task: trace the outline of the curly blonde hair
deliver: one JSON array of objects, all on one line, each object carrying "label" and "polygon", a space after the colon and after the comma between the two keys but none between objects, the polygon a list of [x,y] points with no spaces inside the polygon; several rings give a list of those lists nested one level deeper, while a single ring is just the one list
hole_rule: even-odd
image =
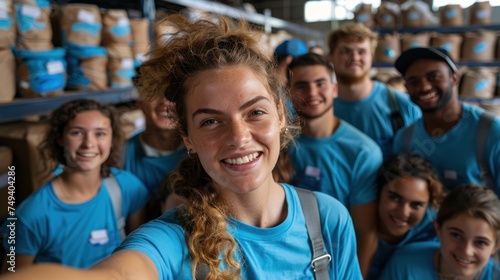
[{"label": "curly blonde hair", "polygon": [[[186,103],[188,92],[193,85],[191,81],[203,71],[214,70],[236,65],[244,65],[251,69],[266,82],[266,86],[273,98],[281,118],[288,121],[280,137],[282,149],[286,149],[288,144],[298,132],[298,126],[292,125],[290,115],[283,103],[284,90],[284,80],[276,73],[273,59],[259,47],[257,39],[247,23],[243,22],[235,23],[223,17],[219,17],[217,21],[200,20],[193,23],[180,15],[173,13],[157,24],[172,26],[174,31],[169,37],[169,41],[148,53],[150,58],[140,66],[140,77],[135,81],[143,99],[153,99],[162,95],[176,104],[179,131],[181,135],[187,135],[187,126]],[[228,217],[231,213],[228,204],[212,185],[211,179],[202,166],[196,154],[187,157],[179,163],[178,168],[169,177],[170,183],[175,193],[187,200],[186,205],[178,212],[177,216],[185,231],[186,241],[192,260],[192,273],[194,278],[201,265],[208,268],[207,279],[239,279],[241,274],[241,267],[234,256],[238,248],[234,238],[227,231]],[[224,264],[225,269],[221,269],[221,263]]]}]

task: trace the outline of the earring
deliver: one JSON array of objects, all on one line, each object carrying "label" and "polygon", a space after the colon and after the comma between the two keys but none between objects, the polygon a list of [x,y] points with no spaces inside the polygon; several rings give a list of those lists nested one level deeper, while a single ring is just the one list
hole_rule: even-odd
[{"label": "earring", "polygon": [[195,154],[192,150],[193,149],[188,149],[187,152],[188,156],[191,157]]}]

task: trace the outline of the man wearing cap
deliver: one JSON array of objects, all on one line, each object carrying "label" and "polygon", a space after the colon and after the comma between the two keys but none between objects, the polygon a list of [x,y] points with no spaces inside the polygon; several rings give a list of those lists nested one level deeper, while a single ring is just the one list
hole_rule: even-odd
[{"label": "man wearing cap", "polygon": [[459,101],[457,86],[459,82],[459,75],[456,65],[444,49],[430,48],[414,48],[406,51],[395,61],[395,67],[405,79],[408,92],[411,100],[421,108],[423,116],[411,126],[400,131],[396,135],[393,147],[393,152],[409,151],[419,153],[428,159],[433,165],[445,186],[450,189],[455,188],[464,183],[473,183],[490,187],[500,196],[500,118],[492,115],[477,107]]},{"label": "man wearing cap", "polygon": [[281,72],[286,78],[286,70],[288,65],[292,60],[293,58],[304,54],[308,52],[308,49],[305,43],[299,39],[295,38],[283,41],[280,45],[277,46],[274,52],[274,56],[277,64],[277,71]]},{"label": "man wearing cap", "polygon": [[409,125],[422,116],[418,107],[411,102],[406,94],[392,90],[381,82],[372,81],[369,74],[377,42],[377,35],[363,24],[351,22],[343,25],[338,29],[331,32],[328,39],[329,51],[328,57],[334,66],[338,84],[338,96],[334,103],[334,111],[336,116],[348,122],[372,138],[381,148],[385,158],[391,154],[393,136],[398,129]]}]

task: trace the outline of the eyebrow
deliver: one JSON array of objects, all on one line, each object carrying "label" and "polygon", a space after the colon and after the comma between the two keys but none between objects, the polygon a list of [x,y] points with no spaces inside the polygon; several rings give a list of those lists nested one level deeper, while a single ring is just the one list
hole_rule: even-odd
[{"label": "eyebrow", "polygon": [[[300,85],[307,84],[311,83],[308,81],[300,80],[296,82],[295,81],[294,85]],[[329,81],[325,78],[321,78],[317,79],[311,82],[314,82],[312,83],[324,82]]]},{"label": "eyebrow", "polygon": [[[93,129],[91,130],[110,130],[113,128],[109,127],[98,127]],[[87,130],[83,127],[79,126],[69,126],[68,129],[76,129]]]},{"label": "eyebrow", "polygon": [[[394,191],[388,190],[389,193],[405,200],[406,201],[407,199],[398,193]],[[426,202],[427,201],[411,200],[408,202],[412,203],[416,203],[425,204]]]},{"label": "eyebrow", "polygon": [[[199,108],[199,109],[195,111],[192,115],[192,119],[194,119],[197,115],[202,114],[209,114],[222,115],[223,113],[222,111],[214,109],[208,108]],[[262,96],[256,96],[240,106],[239,110],[243,110],[262,100],[266,100],[269,101],[269,98]]]},{"label": "eyebrow", "polygon": [[[484,241],[492,242],[492,240],[487,237],[483,236],[476,236],[473,238],[478,238]],[[453,230],[458,231],[463,234],[464,232],[460,229],[456,227],[449,227],[448,230]]]}]

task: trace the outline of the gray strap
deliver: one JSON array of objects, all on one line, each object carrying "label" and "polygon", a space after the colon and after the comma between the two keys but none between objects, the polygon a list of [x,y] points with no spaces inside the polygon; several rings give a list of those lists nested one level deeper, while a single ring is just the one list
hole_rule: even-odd
[{"label": "gray strap", "polygon": [[315,280],[329,280],[328,268],[332,256],[324,251],[324,243],[322,233],[318,206],[316,197],[311,191],[299,188],[295,188],[298,194],[301,205],[303,211],[310,240],[312,241],[313,255],[311,265],[315,275]]},{"label": "gray strap", "polygon": [[124,240],[126,236],[125,231],[125,219],[122,215],[122,192],[120,187],[116,178],[112,173],[110,176],[104,179],[104,185],[105,185],[111,200],[117,221],[119,232],[120,232],[121,240]]},{"label": "gray strap", "polygon": [[413,131],[415,127],[416,123],[414,123],[409,126],[406,129],[403,133],[402,140],[402,152],[410,152],[411,136],[412,138]]},{"label": "gray strap", "polygon": [[480,117],[478,124],[477,130],[476,141],[476,156],[478,164],[483,185],[494,190],[495,186],[494,180],[489,167],[488,168],[487,153],[486,149],[489,132],[494,120],[494,115],[490,113],[485,111]]}]

